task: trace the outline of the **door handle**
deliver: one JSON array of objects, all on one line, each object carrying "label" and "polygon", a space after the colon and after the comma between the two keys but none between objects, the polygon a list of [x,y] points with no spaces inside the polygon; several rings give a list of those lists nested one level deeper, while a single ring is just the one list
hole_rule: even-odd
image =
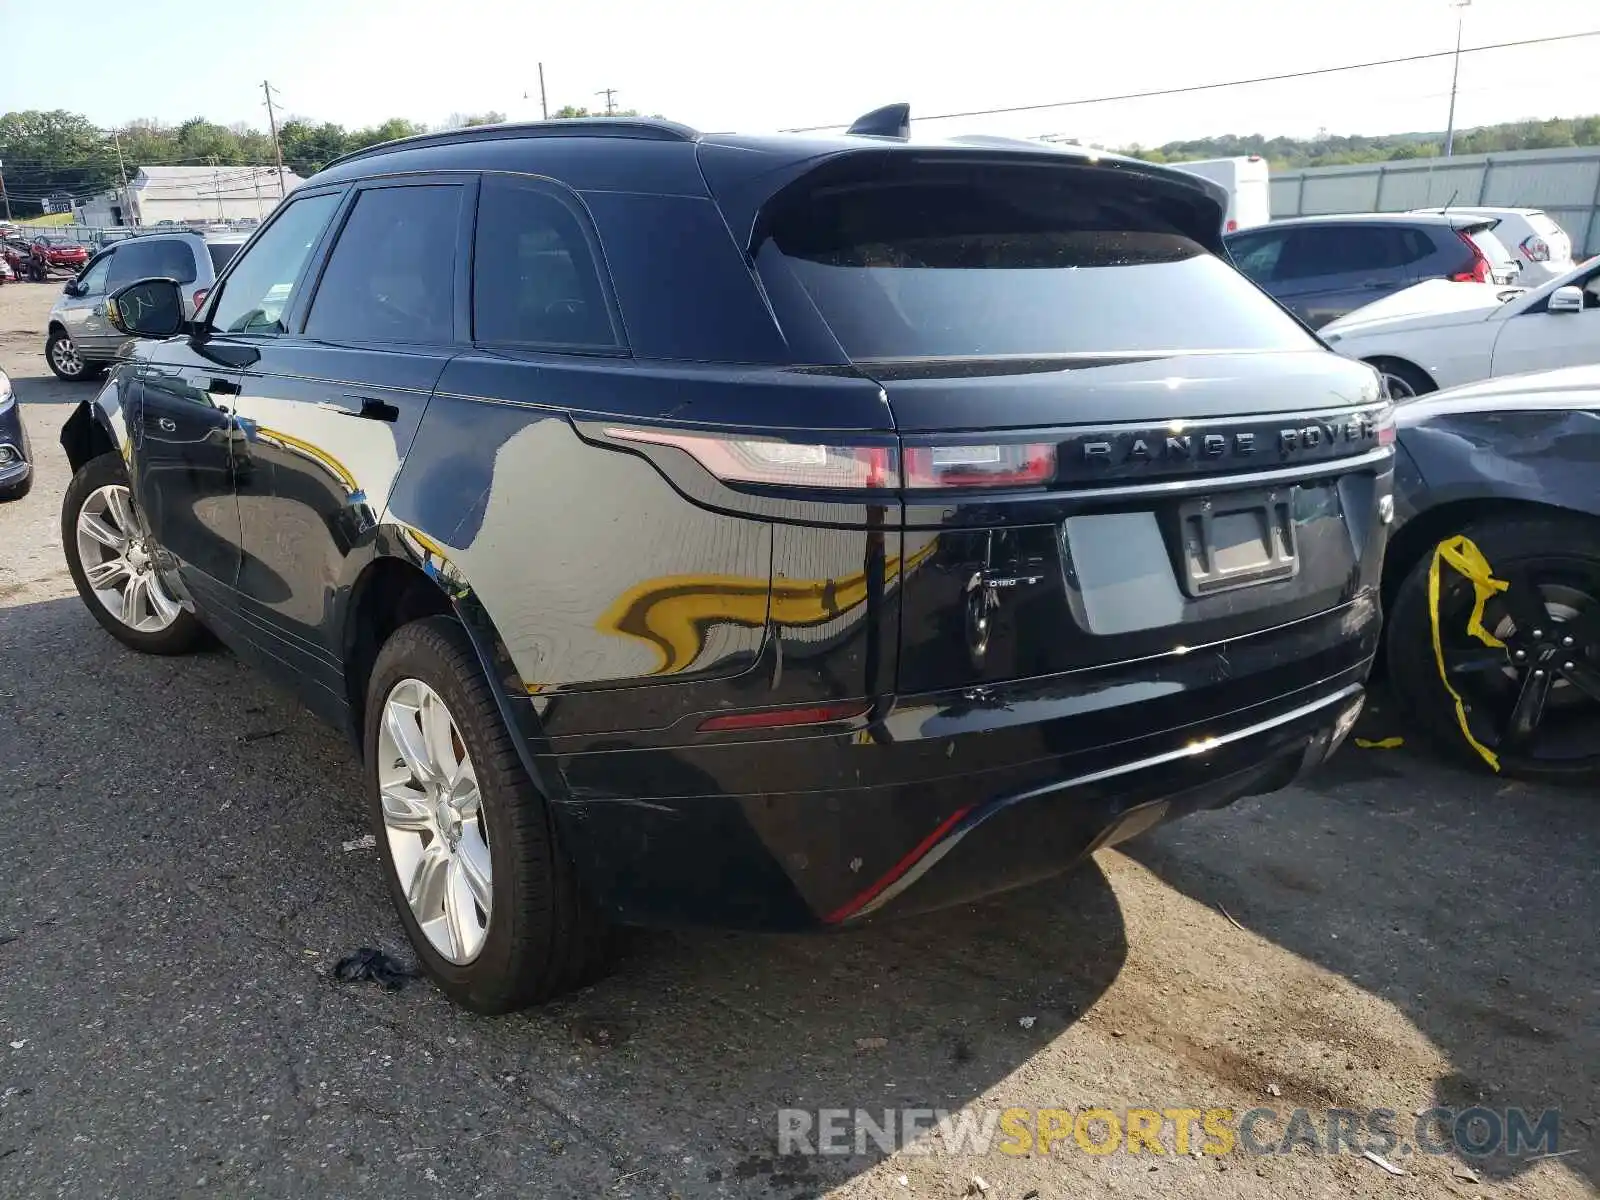
[{"label": "door handle", "polygon": [[350,416],[393,423],[398,420],[400,414],[397,407],[382,400],[370,397],[350,396],[346,398],[359,404],[359,408],[328,402],[321,403],[318,407],[332,410]]},{"label": "door handle", "polygon": [[1373,280],[1369,280],[1364,282],[1362,286],[1367,289],[1374,290],[1382,289],[1390,286],[1389,282]]}]

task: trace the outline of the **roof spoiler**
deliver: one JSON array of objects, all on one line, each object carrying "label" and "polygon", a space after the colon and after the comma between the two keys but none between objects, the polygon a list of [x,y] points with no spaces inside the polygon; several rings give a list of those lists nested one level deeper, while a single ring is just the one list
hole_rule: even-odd
[{"label": "roof spoiler", "polygon": [[848,127],[847,135],[889,138],[902,141],[910,140],[910,103],[894,103],[874,110],[860,117]]}]

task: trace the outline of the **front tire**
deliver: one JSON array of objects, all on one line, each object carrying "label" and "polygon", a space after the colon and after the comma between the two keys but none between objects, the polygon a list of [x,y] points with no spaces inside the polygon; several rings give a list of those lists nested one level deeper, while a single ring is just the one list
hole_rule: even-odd
[{"label": "front tire", "polygon": [[[1439,653],[1435,653],[1429,582],[1433,548],[1409,574],[1397,593],[1386,636],[1391,686],[1430,739],[1463,762],[1486,768],[1487,758],[1473,740],[1494,756],[1507,777],[1600,784],[1600,524],[1572,517],[1509,515],[1475,522],[1462,531],[1489,564],[1491,577],[1511,585],[1485,599],[1480,621],[1485,634],[1504,645],[1496,647],[1467,632],[1477,598],[1473,582],[1443,561],[1439,567]],[[1460,715],[1439,671],[1442,656],[1445,676],[1464,706]]]},{"label": "front tire", "polygon": [[1383,377],[1390,396],[1396,400],[1402,401],[1438,391],[1438,384],[1422,369],[1404,360],[1387,358],[1375,358],[1367,361],[1380,372]]},{"label": "front tire", "polygon": [[371,815],[392,901],[424,968],[454,1001],[478,1013],[500,1014],[541,1002],[584,983],[604,960],[608,941],[604,925],[584,898],[556,842],[548,804],[526,773],[466,635],[455,620],[438,616],[403,626],[383,645],[368,686],[364,738]]},{"label": "front tire", "polygon": [[47,339],[45,350],[45,357],[52,372],[61,379],[72,383],[89,379],[98,373],[99,369],[86,362],[70,336],[58,329],[52,331]]},{"label": "front tire", "polygon": [[62,509],[62,541],[69,570],[80,596],[98,622],[123,644],[147,654],[172,655],[188,652],[201,643],[205,635],[199,620],[175,599],[160,575],[161,552],[144,527],[133,503],[124,465],[119,455],[110,451],[86,463],[67,486]]}]

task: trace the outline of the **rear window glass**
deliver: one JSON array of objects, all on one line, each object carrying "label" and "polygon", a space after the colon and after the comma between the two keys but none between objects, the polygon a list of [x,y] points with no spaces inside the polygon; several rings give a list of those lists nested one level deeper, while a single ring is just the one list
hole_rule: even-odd
[{"label": "rear window glass", "polygon": [[181,284],[196,281],[197,271],[194,253],[188,241],[172,239],[134,239],[121,246],[115,256],[107,286],[113,290],[123,284],[146,278],[169,278]]},{"label": "rear window glass", "polygon": [[1312,344],[1303,329],[1231,267],[1168,222],[1156,197],[1142,195],[1132,182],[1108,185],[1075,168],[952,167],[905,177],[835,182],[785,194],[768,210],[769,237],[852,359],[952,358],[1207,349],[1303,349]]},{"label": "rear window glass", "polygon": [[212,264],[214,273],[220,273],[242,247],[242,243],[208,243],[207,247]]}]

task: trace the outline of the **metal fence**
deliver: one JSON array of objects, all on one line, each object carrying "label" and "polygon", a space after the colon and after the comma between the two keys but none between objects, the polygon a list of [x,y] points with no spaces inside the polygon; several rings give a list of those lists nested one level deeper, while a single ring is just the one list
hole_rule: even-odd
[{"label": "metal fence", "polygon": [[1600,147],[1595,148],[1518,151],[1273,172],[1270,179],[1272,217],[1276,218],[1332,213],[1394,211],[1446,205],[1541,208],[1570,234],[1576,258],[1600,253]]},{"label": "metal fence", "polygon": [[195,222],[132,226],[94,226],[78,224],[51,225],[16,223],[14,236],[27,241],[42,237],[72,241],[85,245],[93,252],[115,241],[146,235],[191,232],[204,236],[210,233],[252,233],[259,222],[253,220],[232,222]]}]

